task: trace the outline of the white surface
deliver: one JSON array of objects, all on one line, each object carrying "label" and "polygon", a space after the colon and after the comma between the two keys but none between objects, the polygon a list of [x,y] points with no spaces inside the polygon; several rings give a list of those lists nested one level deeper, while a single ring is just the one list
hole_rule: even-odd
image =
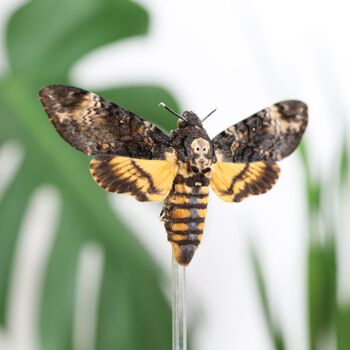
[{"label": "white surface", "polygon": [[[315,165],[322,168],[322,174],[329,176],[333,168],[337,140],[342,130],[341,119],[349,115],[348,84],[350,80],[350,54],[348,36],[350,25],[348,20],[349,6],[346,1],[285,1],[269,0],[231,1],[225,0],[211,1],[185,0],[171,1],[139,0],[150,13],[150,32],[148,36],[131,39],[99,49],[78,62],[72,73],[76,85],[88,88],[134,83],[158,83],[171,89],[179,99],[184,109],[192,109],[203,117],[216,106],[219,110],[205,123],[210,135],[214,136],[224,128],[270,104],[286,98],[297,98],[306,101],[310,108],[310,123],[307,131]],[[276,318],[285,332],[289,349],[307,350],[305,291],[305,251],[308,233],[304,231],[304,208],[300,206],[303,186],[298,158],[294,155],[281,163],[282,171],[281,178],[273,190],[265,195],[248,199],[239,205],[223,203],[211,192],[206,229],[202,244],[188,270],[189,314],[195,322],[195,348],[202,350],[221,349],[267,350],[272,349],[263,318],[250,265],[248,250],[249,240],[256,246],[261,257]],[[167,271],[170,277],[171,263],[170,246],[158,217],[160,209],[159,205],[139,203],[123,196],[112,196],[111,200],[116,209],[135,230],[142,241]],[[13,0],[2,0],[1,14],[13,7]],[[0,56],[0,66],[5,67],[4,58]],[[0,15],[1,22],[7,17]]]},{"label": "white surface", "polygon": [[0,149],[0,163],[1,167],[0,178],[0,200],[1,200],[5,190],[12,180],[14,176],[18,171],[23,159],[24,151],[19,143],[15,141],[9,141],[4,143]]},{"label": "white surface", "polygon": [[103,274],[104,260],[104,253],[99,244],[90,242],[85,244],[81,250],[78,265],[78,275],[77,282],[74,325],[73,338],[73,349],[93,350],[95,349],[94,344],[96,344],[96,327],[98,316],[98,309],[100,293],[100,288]]},{"label": "white surface", "polygon": [[[42,186],[35,191],[32,195],[20,229],[19,238],[17,244],[15,257],[11,273],[10,296],[8,302],[8,324],[0,338],[0,348],[6,350],[35,350],[39,349],[39,342],[37,336],[39,330],[35,327],[38,323],[37,312],[40,306],[42,293],[42,285],[45,275],[46,266],[51,248],[54,241],[59,212],[60,200],[57,191],[51,187],[47,186]],[[48,220],[43,220],[43,218],[51,218]]]}]

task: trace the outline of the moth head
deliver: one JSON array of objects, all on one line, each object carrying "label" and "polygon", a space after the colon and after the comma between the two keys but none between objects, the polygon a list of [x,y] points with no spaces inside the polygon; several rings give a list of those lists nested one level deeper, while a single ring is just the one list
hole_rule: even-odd
[{"label": "moth head", "polygon": [[190,111],[186,111],[181,114],[181,115],[176,112],[166,105],[166,104],[162,102],[158,105],[164,108],[169,112],[178,118],[178,122],[177,123],[178,128],[192,127],[196,127],[203,128],[203,126],[202,122],[205,120],[217,110],[215,109],[208,114],[205,118],[201,120],[194,112]]},{"label": "moth head", "polygon": [[183,128],[185,127],[192,126],[203,127],[201,120],[199,118],[194,112],[190,111],[184,111],[181,116],[182,118],[178,120],[177,124],[179,128]]},{"label": "moth head", "polygon": [[200,137],[201,138],[196,138],[191,142],[190,147],[191,154],[190,157],[190,161],[192,168],[197,169],[202,172],[205,169],[211,166],[212,162],[212,152],[211,145],[209,141],[205,139]]}]

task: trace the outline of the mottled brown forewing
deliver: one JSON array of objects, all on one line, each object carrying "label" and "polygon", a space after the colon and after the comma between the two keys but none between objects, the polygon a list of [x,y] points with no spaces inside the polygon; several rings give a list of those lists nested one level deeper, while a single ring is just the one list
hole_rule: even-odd
[{"label": "mottled brown forewing", "polygon": [[154,125],[131,112],[90,92],[78,88],[59,85],[50,85],[41,89],[39,95],[43,105],[51,121],[61,136],[74,147],[88,155],[109,154],[145,159],[165,159],[165,152],[171,150],[170,137]]},{"label": "mottled brown forewing", "polygon": [[307,107],[303,102],[292,100],[277,103],[226,129],[215,137],[212,141],[214,145],[216,155],[219,161],[227,162],[244,163],[260,161],[278,161],[292,153],[298,145],[307,125],[308,118],[307,111]]}]

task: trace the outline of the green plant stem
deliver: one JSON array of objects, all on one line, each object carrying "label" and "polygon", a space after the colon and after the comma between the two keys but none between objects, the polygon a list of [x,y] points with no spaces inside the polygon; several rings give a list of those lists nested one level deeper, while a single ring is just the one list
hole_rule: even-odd
[{"label": "green plant stem", "polygon": [[185,274],[185,267],[179,266],[173,254],[172,261],[172,334],[172,350],[187,350],[187,330],[186,307],[186,296],[185,281],[186,283]]}]

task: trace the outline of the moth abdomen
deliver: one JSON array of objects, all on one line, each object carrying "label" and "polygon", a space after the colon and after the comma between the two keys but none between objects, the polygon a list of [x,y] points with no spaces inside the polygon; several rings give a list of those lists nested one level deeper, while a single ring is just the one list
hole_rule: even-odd
[{"label": "moth abdomen", "polygon": [[165,203],[163,219],[165,223],[165,227],[168,235],[168,240],[172,243],[174,255],[179,263],[186,266],[191,260],[197,247],[200,243],[202,238],[204,228],[208,199],[208,186],[187,186],[195,182],[189,181],[188,177],[176,180],[172,191]]}]

